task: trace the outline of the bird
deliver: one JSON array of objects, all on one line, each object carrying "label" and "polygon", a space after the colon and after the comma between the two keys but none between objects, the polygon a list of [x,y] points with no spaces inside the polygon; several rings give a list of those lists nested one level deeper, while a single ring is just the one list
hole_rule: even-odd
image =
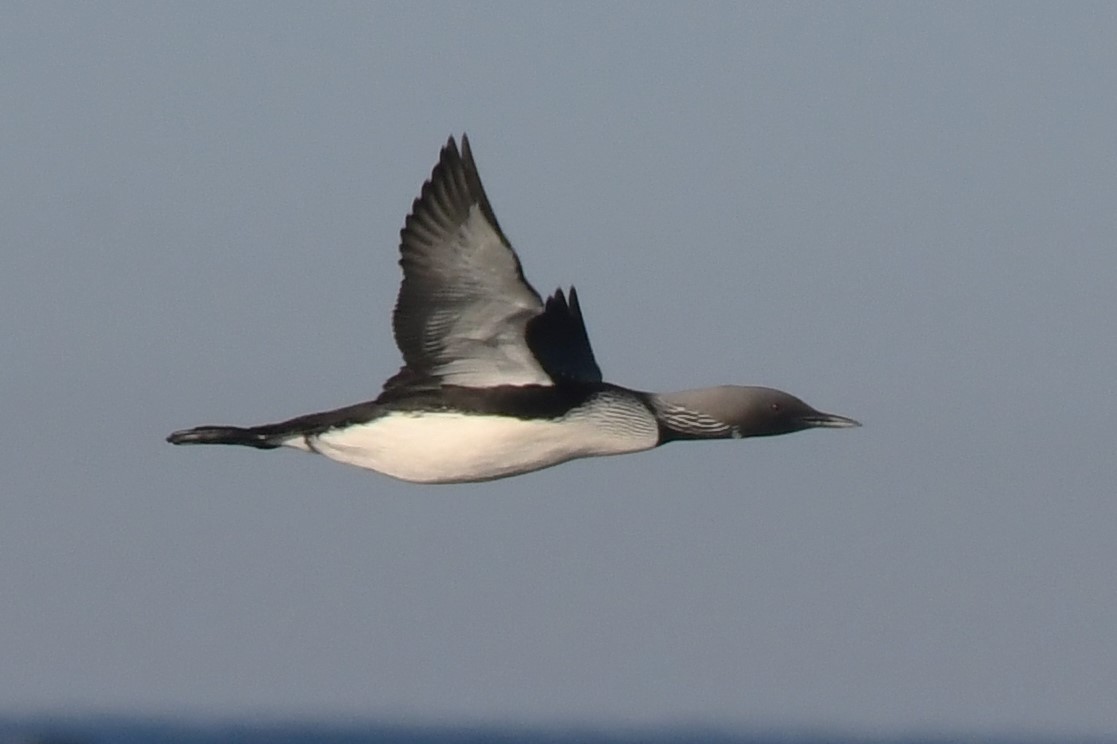
[{"label": "bird", "polygon": [[461,135],[461,148],[451,135],[400,230],[400,264],[403,276],[392,318],[393,335],[404,362],[374,400],[258,426],[200,426],[171,433],[166,440],[175,445],[213,444],[238,445],[266,450],[284,447],[305,451],[412,483],[443,484],[478,482],[520,475],[580,458],[640,452],[678,441],[745,438],[788,434],[806,429],[858,427],[853,418],[822,412],[787,392],[762,386],[729,385],[664,393],[645,392],[606,382],[594,356],[576,288],[558,289],[545,300],[526,279],[518,255],[502,230],[483,187],[467,135]]}]

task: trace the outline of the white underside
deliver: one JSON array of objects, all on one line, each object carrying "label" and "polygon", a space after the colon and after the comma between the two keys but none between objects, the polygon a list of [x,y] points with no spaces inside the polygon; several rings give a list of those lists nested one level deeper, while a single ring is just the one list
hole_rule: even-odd
[{"label": "white underside", "polygon": [[406,481],[425,483],[450,483],[488,480],[537,470],[577,458],[628,453],[653,448],[658,440],[657,429],[653,418],[648,414],[647,420],[629,421],[619,428],[614,421],[590,415],[574,416],[559,420],[523,420],[507,417],[440,412],[396,412],[363,424],[329,431],[308,440],[301,436],[285,441],[286,446],[319,453],[336,461],[372,470]]}]

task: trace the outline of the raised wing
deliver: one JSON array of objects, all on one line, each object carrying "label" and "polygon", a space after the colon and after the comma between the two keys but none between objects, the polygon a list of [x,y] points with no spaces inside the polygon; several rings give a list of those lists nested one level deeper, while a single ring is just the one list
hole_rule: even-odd
[{"label": "raised wing", "polygon": [[401,388],[432,388],[443,384],[473,387],[490,387],[500,385],[550,385],[553,381],[527,344],[526,331],[529,320],[543,312],[543,301],[524,277],[518,257],[500,229],[480,181],[467,138],[463,135],[461,153],[452,137],[442,150],[440,160],[417,198],[401,232],[400,262],[404,276],[393,317],[394,334],[406,366],[385,384],[385,391]]},{"label": "raised wing", "polygon": [[546,301],[544,312],[531,319],[527,326],[527,342],[534,355],[546,372],[557,381],[561,379],[584,382],[602,382],[602,375],[594,356],[582,315],[576,290],[571,286],[568,301],[560,288]]}]

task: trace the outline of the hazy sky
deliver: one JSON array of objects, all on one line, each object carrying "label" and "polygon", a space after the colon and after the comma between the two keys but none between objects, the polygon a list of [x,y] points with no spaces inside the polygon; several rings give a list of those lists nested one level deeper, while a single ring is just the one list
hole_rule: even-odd
[{"label": "hazy sky", "polygon": [[[635,723],[685,720],[878,732],[928,730],[1117,734],[1117,4],[680,4],[136,4],[7,3],[0,15],[0,440],[0,711],[73,710]],[[538,290],[577,284],[599,363],[613,382],[656,391],[732,382],[775,385],[866,426],[753,441],[678,444],[640,455],[584,461],[489,485],[415,487],[300,453],[167,446],[168,431],[201,423],[261,423],[372,398],[400,362],[388,324],[398,282],[397,230],[448,135],[467,130],[494,208]]]}]

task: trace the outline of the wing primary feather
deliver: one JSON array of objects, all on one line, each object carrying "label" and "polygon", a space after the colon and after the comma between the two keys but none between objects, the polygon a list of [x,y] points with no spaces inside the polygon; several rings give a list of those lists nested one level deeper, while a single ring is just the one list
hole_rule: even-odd
[{"label": "wing primary feather", "polygon": [[570,301],[560,287],[546,301],[543,312],[530,321],[527,328],[527,340],[529,346],[543,368],[555,381],[564,380],[584,382],[602,382],[602,374],[594,356],[582,314],[576,290],[572,286],[569,293]]}]

